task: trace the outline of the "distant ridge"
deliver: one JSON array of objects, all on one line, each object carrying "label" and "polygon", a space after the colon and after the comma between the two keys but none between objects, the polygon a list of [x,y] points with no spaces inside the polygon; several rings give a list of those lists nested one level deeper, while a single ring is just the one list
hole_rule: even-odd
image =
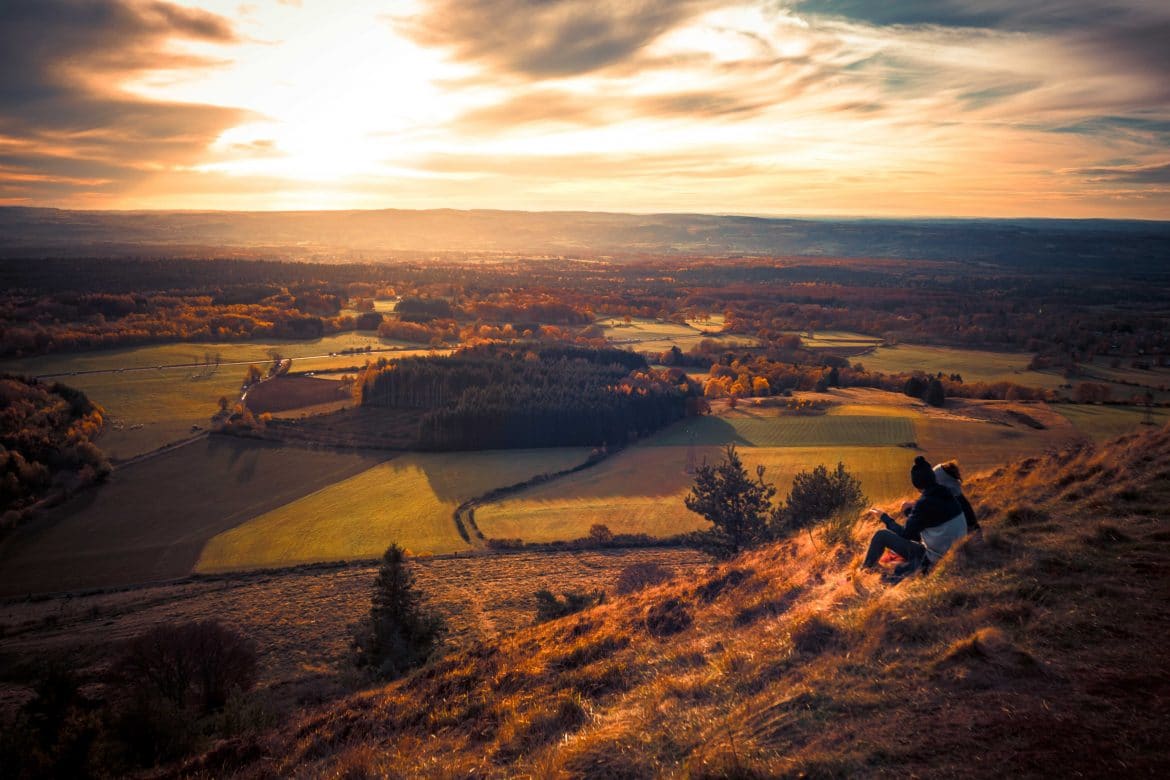
[{"label": "distant ridge", "polygon": [[379,260],[401,254],[466,252],[571,256],[610,255],[626,258],[649,255],[705,256],[747,255],[898,258],[989,263],[1028,268],[1065,267],[1161,271],[1170,257],[1170,222],[1096,220],[980,219],[790,219],[692,214],[627,214],[596,212],[556,212],[420,210],[246,212],[194,211],[74,211],[46,208],[0,207],[0,257],[12,258],[144,255],[174,257],[241,256],[311,259]]}]

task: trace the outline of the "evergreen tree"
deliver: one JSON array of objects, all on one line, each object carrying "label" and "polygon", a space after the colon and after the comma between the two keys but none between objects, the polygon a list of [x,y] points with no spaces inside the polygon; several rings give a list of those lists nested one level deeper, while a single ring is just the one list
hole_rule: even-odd
[{"label": "evergreen tree", "polygon": [[442,619],[437,615],[425,609],[406,560],[405,550],[393,543],[385,552],[374,584],[369,624],[370,630],[362,649],[365,653],[364,662],[373,667],[380,676],[395,677],[425,662],[440,641],[445,629]]},{"label": "evergreen tree", "polygon": [[713,523],[713,528],[695,535],[694,539],[699,547],[719,557],[733,557],[743,550],[763,543],[769,539],[767,519],[772,509],[770,500],[776,493],[775,487],[764,481],[764,466],[757,466],[755,480],[751,479],[739,458],[734,445],[727,445],[723,462],[715,466],[704,464],[697,469],[695,483],[685,501],[685,506]]}]

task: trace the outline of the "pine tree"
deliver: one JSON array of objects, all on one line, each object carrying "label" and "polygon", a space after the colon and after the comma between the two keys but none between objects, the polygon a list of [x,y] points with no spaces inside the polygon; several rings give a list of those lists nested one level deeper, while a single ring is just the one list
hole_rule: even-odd
[{"label": "pine tree", "polygon": [[734,445],[727,445],[723,462],[714,466],[704,464],[698,467],[695,482],[689,495],[684,499],[686,507],[709,520],[713,525],[712,529],[696,534],[694,539],[699,547],[719,557],[729,558],[748,548],[764,543],[769,537],[767,520],[772,508],[770,499],[777,493],[775,487],[764,481],[764,466],[757,466],[755,480],[751,479],[739,458]]},{"label": "pine tree", "polygon": [[440,641],[444,630],[444,624],[439,616],[425,609],[406,560],[405,550],[393,543],[385,552],[374,584],[369,624],[371,628],[364,644],[365,661],[383,677],[396,677],[408,670],[425,662]]}]

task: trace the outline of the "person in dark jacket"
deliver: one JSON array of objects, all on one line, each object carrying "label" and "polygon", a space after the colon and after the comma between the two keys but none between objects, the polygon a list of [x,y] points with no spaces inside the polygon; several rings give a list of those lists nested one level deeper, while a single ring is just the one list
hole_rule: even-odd
[{"label": "person in dark jacket", "polygon": [[954,459],[935,466],[933,470],[937,483],[949,489],[959,503],[965,517],[968,534],[981,534],[982,530],[974,511],[970,503],[964,494],[961,486],[962,478],[958,463]]},{"label": "person in dark jacket", "polygon": [[943,556],[953,543],[966,534],[966,522],[962,508],[949,489],[937,483],[932,467],[923,456],[917,456],[911,469],[911,482],[921,492],[919,497],[908,509],[904,527],[884,512],[872,510],[886,527],[876,532],[871,540],[862,568],[874,568],[885,551],[890,549],[907,561],[895,573],[902,574],[916,570],[925,562],[933,563]]}]

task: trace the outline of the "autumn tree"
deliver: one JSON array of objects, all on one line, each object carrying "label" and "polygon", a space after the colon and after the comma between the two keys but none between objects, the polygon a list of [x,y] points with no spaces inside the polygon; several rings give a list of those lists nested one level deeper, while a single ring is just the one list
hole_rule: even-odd
[{"label": "autumn tree", "polygon": [[744,550],[761,544],[769,539],[768,518],[772,510],[771,501],[776,492],[775,487],[764,481],[765,467],[757,466],[755,480],[751,478],[741,462],[734,445],[727,445],[722,462],[716,465],[704,464],[698,467],[695,482],[684,501],[687,508],[709,520],[713,526],[710,530],[697,533],[694,538],[698,546],[718,557],[729,558]]}]

